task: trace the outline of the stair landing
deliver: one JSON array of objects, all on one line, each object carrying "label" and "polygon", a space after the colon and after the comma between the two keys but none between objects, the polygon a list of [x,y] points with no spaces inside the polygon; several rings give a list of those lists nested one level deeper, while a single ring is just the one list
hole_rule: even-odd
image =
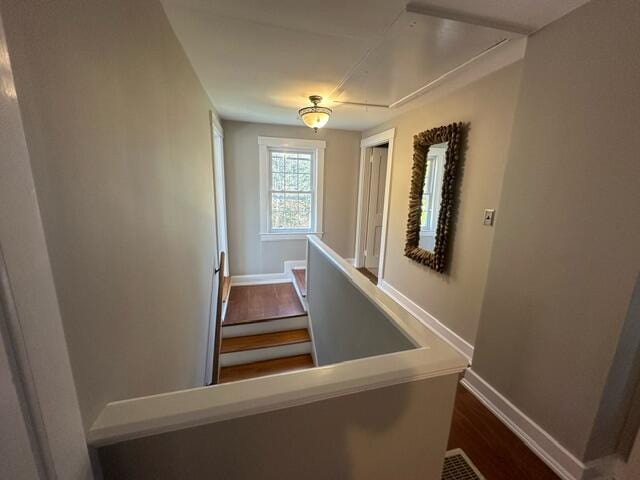
[{"label": "stair landing", "polygon": [[305,311],[291,283],[286,283],[259,285],[237,286],[231,287],[227,312],[223,325],[230,325],[305,315]]}]

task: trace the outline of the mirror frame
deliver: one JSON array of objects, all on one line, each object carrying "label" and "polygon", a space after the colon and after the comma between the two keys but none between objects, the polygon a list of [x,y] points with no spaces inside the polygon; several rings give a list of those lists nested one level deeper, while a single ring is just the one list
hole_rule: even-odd
[{"label": "mirror frame", "polygon": [[[455,196],[455,184],[457,167],[460,157],[460,144],[462,132],[462,123],[454,123],[449,125],[439,127],[424,131],[414,136],[413,162],[409,200],[409,208],[404,255],[441,273],[445,271]],[[426,169],[426,161],[430,145],[448,142],[443,175],[441,202],[435,237],[435,244],[433,253],[419,246],[423,188]]]}]

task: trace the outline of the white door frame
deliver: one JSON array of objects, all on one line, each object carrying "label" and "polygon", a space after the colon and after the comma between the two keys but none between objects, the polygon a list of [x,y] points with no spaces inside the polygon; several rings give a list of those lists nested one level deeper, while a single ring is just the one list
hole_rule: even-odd
[{"label": "white door frame", "polygon": [[229,259],[228,245],[226,199],[224,163],[223,138],[223,132],[214,124],[212,116],[211,124],[212,128],[214,183],[217,235],[218,249],[225,252],[225,269],[226,275],[229,275],[228,257]]},{"label": "white door frame", "polygon": [[378,286],[382,282],[384,274],[384,262],[386,254],[386,244],[390,196],[391,174],[392,170],[395,127],[374,135],[361,139],[361,145],[357,209],[356,232],[354,263],[356,267],[363,267],[365,258],[364,253],[366,240],[367,206],[366,194],[368,190],[366,183],[367,179],[367,171],[368,161],[366,154],[368,148],[379,146],[384,144],[388,144],[388,154],[386,172],[382,227],[380,249],[380,259],[378,271]]},{"label": "white door frame", "polygon": [[218,275],[215,269],[220,268],[219,261],[219,252],[225,252],[224,271],[225,275],[229,275],[229,259],[227,231],[226,198],[224,168],[223,133],[214,121],[213,112],[210,111],[211,138],[212,142],[214,206],[216,240],[217,250],[213,263],[210,297],[209,327],[208,329],[204,385],[209,385],[212,380],[213,370],[213,358],[215,347],[215,338],[217,309]]}]

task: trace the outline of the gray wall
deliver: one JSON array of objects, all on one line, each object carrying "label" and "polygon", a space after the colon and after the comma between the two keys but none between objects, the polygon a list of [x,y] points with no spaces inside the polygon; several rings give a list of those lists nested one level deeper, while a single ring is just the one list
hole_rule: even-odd
[{"label": "gray wall", "polygon": [[[479,319],[494,230],[482,225],[483,209],[496,208],[500,195],[521,71],[521,63],[517,63],[470,84],[463,88],[428,103],[363,134],[368,136],[391,127],[397,128],[394,147],[384,279],[468,342],[474,343]],[[445,276],[404,257],[404,250],[412,161],[413,135],[425,130],[453,122],[464,122],[469,124],[467,148],[460,174],[459,201],[452,242],[450,268]],[[501,213],[499,209],[496,216],[499,222]]]},{"label": "gray wall", "polygon": [[473,369],[578,457],[586,460],[604,454],[605,450],[586,451],[596,417],[640,265],[640,121],[640,63],[638,59],[640,4],[637,0],[595,0],[533,35],[528,42],[519,103],[505,178],[473,365]]},{"label": "gray wall", "polygon": [[142,479],[173,480],[197,480],[208,478],[231,480],[291,480],[296,479],[315,480],[338,479],[360,480],[431,479],[439,478],[448,435],[457,380],[457,375],[448,375],[325,400],[309,404],[144,438],[101,448],[99,452],[105,480]]},{"label": "gray wall", "polygon": [[209,102],[169,24],[159,2],[118,0],[104,1],[25,2],[18,0],[1,0],[39,202],[78,395],[85,425],[90,424],[105,402],[201,385],[204,376],[214,244],[211,145],[209,130]]},{"label": "gray wall", "polygon": [[320,366],[356,359],[411,349],[413,345],[374,304],[357,289],[344,274],[333,265],[316,246],[310,243],[307,274],[307,297],[317,361]]},{"label": "gray wall", "polygon": [[259,163],[258,136],[326,140],[324,180],[323,240],[345,258],[354,257],[357,188],[360,148],[360,133],[322,128],[317,134],[307,127],[302,127],[224,121],[224,134],[226,195],[228,214],[228,233],[231,275],[236,275],[283,272],[285,260],[305,260],[305,240],[262,242],[259,236],[260,222],[259,193]]}]

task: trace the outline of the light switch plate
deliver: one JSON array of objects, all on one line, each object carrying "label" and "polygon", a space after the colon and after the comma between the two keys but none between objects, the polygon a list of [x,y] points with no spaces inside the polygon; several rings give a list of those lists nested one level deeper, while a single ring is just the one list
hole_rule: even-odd
[{"label": "light switch plate", "polygon": [[484,211],[483,224],[487,226],[492,226],[494,222],[495,210],[493,209],[485,209]]}]

